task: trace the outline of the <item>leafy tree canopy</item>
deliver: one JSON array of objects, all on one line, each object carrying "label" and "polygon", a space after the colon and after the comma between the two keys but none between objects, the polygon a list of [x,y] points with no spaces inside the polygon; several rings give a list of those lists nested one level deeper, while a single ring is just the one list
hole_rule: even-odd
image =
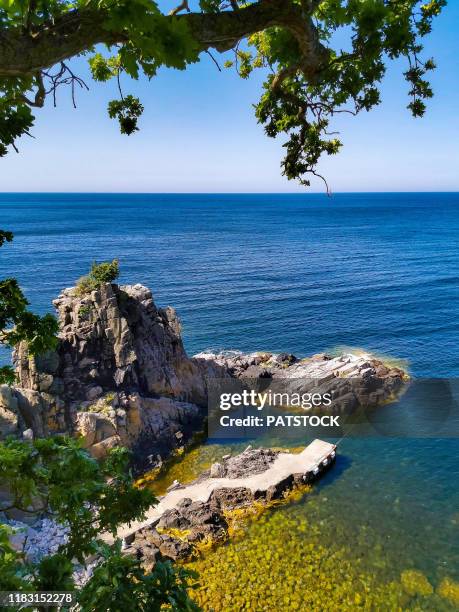
[{"label": "leafy tree canopy", "polygon": [[[368,111],[380,102],[380,85],[389,60],[405,57],[410,112],[417,118],[425,113],[425,100],[433,95],[425,74],[436,67],[433,59],[423,57],[422,38],[430,33],[433,19],[446,4],[446,0],[262,0],[245,4],[237,0],[195,0],[192,12],[187,0],[165,15],[154,0],[0,0],[0,155],[4,155],[21,135],[30,133],[34,122],[33,107],[42,107],[48,95],[55,98],[57,88],[66,84],[73,89],[87,86],[72,70],[67,60],[77,55],[87,54],[94,81],[119,80],[123,72],[136,80],[142,73],[152,79],[161,65],[182,70],[205,54],[231,52],[224,66],[236,68],[242,78],[248,78],[254,69],[266,69],[267,75],[261,98],[256,107],[256,116],[270,138],[285,134],[285,156],[282,162],[283,175],[309,185],[308,175],[317,174],[317,164],[322,154],[336,154],[342,144],[329,130],[330,121],[335,113]],[[129,135],[136,131],[143,106],[135,96],[124,95],[120,86],[120,98],[109,103],[108,114],[119,121],[121,132]],[[342,30],[349,40],[344,51],[336,43],[336,33]]]},{"label": "leafy tree canopy", "polygon": [[119,448],[113,449],[104,464],[99,464],[82,448],[77,440],[63,437],[36,440],[32,443],[11,439],[0,443],[0,484],[11,492],[11,501],[0,506],[0,511],[11,509],[31,511],[31,503],[35,510],[69,527],[68,543],[61,545],[55,554],[47,556],[33,564],[18,551],[13,549],[9,540],[12,530],[6,523],[0,523],[0,590],[48,591],[71,590],[75,588],[73,573],[75,558],[84,566],[90,556],[97,555],[100,561],[88,582],[78,593],[78,603],[83,611],[103,610],[109,612],[140,611],[157,612],[164,610],[191,612],[198,609],[189,597],[187,589],[194,584],[195,575],[167,562],[158,562],[150,574],[145,574],[138,560],[122,554],[119,539],[111,546],[100,538],[102,533],[116,534],[117,527],[126,522],[142,519],[147,508],[156,501],[150,491],[136,487],[128,465],[129,459],[128,450]]},{"label": "leafy tree canopy", "polygon": [[[30,354],[37,355],[54,348],[58,342],[56,336],[58,329],[58,323],[54,316],[50,314],[40,316],[28,311],[28,302],[22,292],[16,279],[12,278],[0,279],[0,343],[12,347],[23,341],[27,341]],[[15,379],[14,370],[9,366],[1,366],[0,371],[0,383],[14,384]],[[12,242],[13,234],[8,231],[0,230],[0,247],[6,242]]]}]

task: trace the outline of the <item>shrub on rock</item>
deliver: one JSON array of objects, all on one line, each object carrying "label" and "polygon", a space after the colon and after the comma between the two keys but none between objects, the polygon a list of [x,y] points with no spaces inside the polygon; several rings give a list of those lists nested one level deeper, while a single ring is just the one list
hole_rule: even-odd
[{"label": "shrub on rock", "polygon": [[78,295],[84,295],[98,289],[99,287],[105,283],[110,283],[115,281],[119,275],[119,259],[114,259],[110,262],[100,262],[102,263],[93,262],[89,274],[82,277],[76,282],[76,291]]}]

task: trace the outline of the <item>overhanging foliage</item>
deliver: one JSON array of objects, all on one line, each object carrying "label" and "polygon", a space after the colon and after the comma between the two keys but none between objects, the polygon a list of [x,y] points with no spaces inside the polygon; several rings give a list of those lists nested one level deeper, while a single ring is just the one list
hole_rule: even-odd
[{"label": "overhanging foliage", "polygon": [[[425,100],[433,95],[425,74],[436,67],[432,59],[422,57],[422,38],[431,31],[432,20],[446,4],[446,0],[263,0],[247,4],[234,0],[200,0],[192,13],[186,0],[166,15],[153,0],[0,0],[0,155],[5,155],[21,135],[29,134],[34,122],[33,107],[42,107],[48,95],[54,96],[57,88],[65,84],[73,88],[86,85],[73,71],[66,60],[81,54],[87,54],[94,81],[119,80],[123,72],[136,80],[142,73],[152,79],[160,66],[183,70],[191,63],[198,61],[203,53],[232,51],[235,57],[226,61],[225,66],[235,66],[244,79],[256,68],[267,70],[263,94],[256,108],[256,117],[270,137],[286,134],[286,153],[282,166],[284,176],[309,184],[308,174],[316,174],[320,155],[338,153],[341,143],[329,130],[330,119],[338,112],[358,113],[372,108],[380,102],[380,84],[389,61],[402,56],[406,58],[409,100],[408,107],[415,117],[425,113]],[[120,86],[120,99],[109,104],[110,116],[119,120],[121,131],[129,135],[136,131],[143,106],[136,97],[123,95]],[[334,33],[342,30],[349,41],[345,52],[336,47]],[[106,45],[107,53],[99,53],[99,44]]]}]

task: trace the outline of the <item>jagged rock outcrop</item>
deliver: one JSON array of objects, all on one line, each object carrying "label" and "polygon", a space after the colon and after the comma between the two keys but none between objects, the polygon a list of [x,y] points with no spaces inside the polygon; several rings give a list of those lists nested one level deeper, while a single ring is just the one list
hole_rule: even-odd
[{"label": "jagged rock outcrop", "polygon": [[21,346],[14,356],[20,387],[60,397],[67,402],[93,402],[107,392],[115,389],[129,392],[135,390],[146,396],[166,396],[204,402],[205,390],[196,365],[186,355],[180,335],[180,324],[174,309],[169,307],[164,309],[155,307],[151,291],[141,285],[121,286],[107,283],[88,295],[78,296],[74,288],[67,289],[53,302],[57,311],[61,329],[59,346],[56,352],[30,360],[25,346]]},{"label": "jagged rock outcrop", "polygon": [[219,366],[231,376],[243,382],[249,382],[251,387],[280,392],[330,394],[333,401],[332,411],[337,412],[350,412],[359,406],[376,406],[394,398],[409,378],[401,368],[390,365],[366,353],[356,354],[346,352],[335,357],[324,353],[301,359],[288,353],[274,354],[268,352],[247,354],[233,352],[226,353],[201,353],[195,356],[196,360],[215,364]]},{"label": "jagged rock outcrop", "polygon": [[[256,353],[245,355],[237,353],[210,354],[202,353],[192,358],[188,357],[182,344],[180,322],[173,308],[159,308],[155,305],[151,291],[141,285],[123,286],[105,283],[98,290],[82,295],[74,288],[65,289],[54,302],[60,325],[59,342],[56,350],[38,357],[30,357],[25,344],[19,345],[13,355],[19,385],[14,389],[0,388],[0,435],[27,430],[36,437],[59,433],[81,433],[86,446],[96,458],[103,457],[111,447],[121,444],[133,448],[140,469],[156,465],[174,449],[182,447],[195,431],[202,428],[207,405],[209,381],[224,378],[288,383],[289,391],[305,392],[312,388],[321,393],[332,391],[335,408],[341,405],[351,409],[360,404],[377,404],[393,397],[407,377],[401,369],[389,366],[369,355],[346,354],[335,357],[321,354],[303,360],[289,354]],[[219,474],[219,466],[214,466],[215,475]]]},{"label": "jagged rock outcrop", "polygon": [[31,427],[36,437],[62,432],[77,432],[84,436],[86,447],[98,458],[103,457],[111,447],[122,444],[133,448],[143,464],[148,456],[147,466],[158,462],[158,455],[163,458],[173,449],[181,447],[195,430],[202,428],[206,398],[205,379],[203,365],[187,357],[180,335],[180,323],[173,308],[157,309],[150,291],[141,285],[123,286],[107,283],[89,294],[79,295],[75,288],[66,289],[53,303],[57,310],[60,327],[58,349],[42,356],[31,358],[24,343],[13,354],[19,385],[3,403],[13,405],[22,430]]}]

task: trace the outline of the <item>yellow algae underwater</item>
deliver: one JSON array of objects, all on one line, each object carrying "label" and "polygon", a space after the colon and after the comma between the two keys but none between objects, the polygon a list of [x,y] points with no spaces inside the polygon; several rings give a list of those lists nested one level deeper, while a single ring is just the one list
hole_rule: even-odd
[{"label": "yellow algae underwater", "polygon": [[[320,528],[284,508],[278,508],[259,517],[255,523],[250,523],[243,537],[239,537],[187,564],[189,568],[198,571],[200,587],[191,594],[203,610],[210,612],[232,612],[238,610],[264,611],[317,610],[353,610],[357,609],[394,611],[399,610],[451,610],[456,609],[430,591],[428,597],[424,596],[425,591],[408,594],[399,580],[384,580],[370,571],[364,558],[350,556],[351,549],[338,543],[331,548],[321,543]],[[425,585],[426,578],[420,582]]]},{"label": "yellow algae underwater", "polygon": [[[387,609],[396,610],[400,597],[396,584],[378,589],[371,577],[349,563],[344,557],[342,551],[336,551],[327,559],[327,549],[312,544],[299,546],[282,532],[290,526],[282,520],[278,528],[280,533],[271,534],[272,523],[268,529],[258,525],[246,541],[231,542],[222,550],[214,551],[198,561],[192,563],[188,566],[199,572],[201,587],[192,595],[204,610],[226,611],[237,610],[271,611],[276,610],[303,610],[350,609],[361,604],[382,608],[379,604],[387,604]],[[266,538],[279,537],[281,532],[285,540],[275,549],[266,542]]]},{"label": "yellow algae underwater", "polygon": [[[286,503],[240,517],[229,541],[222,545],[204,547],[199,557],[185,565],[199,573],[199,588],[190,593],[205,612],[235,612],[241,610],[256,612],[346,610],[429,611],[450,612],[457,609],[457,583],[445,576],[438,562],[427,575],[424,565],[417,566],[417,560],[426,548],[434,550],[438,544],[435,530],[429,530],[420,539],[419,529],[409,509],[403,517],[404,499],[400,492],[381,492],[370,482],[361,465],[352,466],[341,473],[335,467],[329,474],[333,482],[328,486],[314,485],[310,493],[293,495]],[[176,479],[184,483],[191,481],[227,453],[236,454],[244,449],[247,443],[235,446],[211,444],[198,446],[170,463],[153,484],[153,489],[160,494]],[[359,514],[355,516],[357,495]],[[380,516],[382,502],[387,505]]]},{"label": "yellow algae underwater", "polygon": [[456,606],[456,609],[459,609],[459,582],[454,581],[447,577],[443,579],[438,588],[438,594],[445,599],[449,601]]},{"label": "yellow algae underwater", "polygon": [[140,481],[145,484],[157,495],[163,495],[168,487],[176,480],[183,484],[187,484],[196,478],[211,466],[215,462],[221,460],[222,456],[229,453],[236,454],[244,449],[247,445],[241,444],[240,446],[230,445],[226,446],[216,445],[199,445],[187,450],[185,454],[181,456],[177,456],[165,463],[164,469],[159,472],[154,470],[145,474]]}]

